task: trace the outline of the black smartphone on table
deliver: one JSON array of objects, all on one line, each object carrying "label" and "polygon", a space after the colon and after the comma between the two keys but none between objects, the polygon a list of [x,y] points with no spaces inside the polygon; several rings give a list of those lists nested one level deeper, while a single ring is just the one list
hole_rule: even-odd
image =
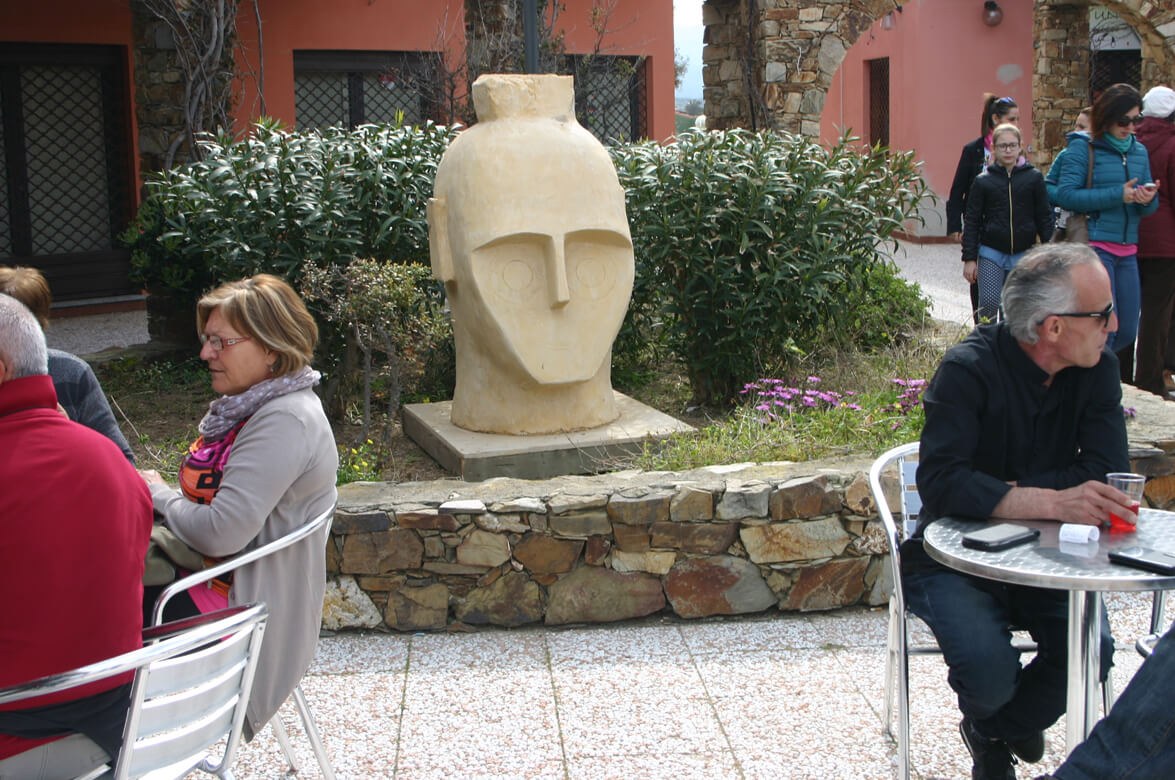
[{"label": "black smartphone on table", "polygon": [[962,545],[969,548],[987,551],[996,551],[1006,549],[1038,538],[1041,533],[1038,529],[1007,523],[1001,523],[962,535]]},{"label": "black smartphone on table", "polygon": [[1129,549],[1109,551],[1108,557],[1111,562],[1166,575],[1175,575],[1175,555],[1158,550],[1139,548],[1129,548]]}]

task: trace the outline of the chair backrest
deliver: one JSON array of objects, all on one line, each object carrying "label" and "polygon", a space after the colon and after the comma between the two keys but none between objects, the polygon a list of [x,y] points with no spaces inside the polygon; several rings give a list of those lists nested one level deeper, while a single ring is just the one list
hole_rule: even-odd
[{"label": "chair backrest", "polygon": [[227,558],[214,565],[188,575],[168,585],[157,598],[153,610],[152,625],[160,625],[166,604],[176,595],[196,585],[215,578],[226,572],[239,568],[294,544],[313,535],[325,527],[328,531],[334,516],[335,506],[333,505],[325,511],[286,535],[253,549]]},{"label": "chair backrest", "polygon": [[[140,649],[74,670],[0,690],[0,705],[70,689],[130,671],[135,671],[122,748],[112,774],[115,779],[136,778],[158,771],[161,777],[181,777],[194,768],[220,775],[232,765],[242,728],[267,615],[264,604],[227,609],[145,630],[144,640],[151,643]],[[220,760],[213,762],[207,750],[227,736],[227,744]]]},{"label": "chair backrest", "polygon": [[[900,582],[900,545],[916,528],[918,515],[921,511],[922,503],[917,489],[916,472],[918,462],[919,442],[913,442],[890,449],[875,460],[870,468],[869,481],[872,495],[885,530],[890,553],[891,574],[896,582]],[[900,518],[894,517],[882,484],[882,475],[892,464],[896,464],[900,501]]]}]

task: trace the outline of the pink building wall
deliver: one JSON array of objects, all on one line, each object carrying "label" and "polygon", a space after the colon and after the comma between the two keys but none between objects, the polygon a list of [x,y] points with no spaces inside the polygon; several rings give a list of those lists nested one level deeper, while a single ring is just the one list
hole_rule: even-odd
[{"label": "pink building wall", "polygon": [[[436,0],[414,3],[372,2],[368,0],[261,0],[260,8],[263,21],[266,113],[294,125],[294,50],[447,51],[454,65],[458,64],[465,45],[463,0]],[[665,139],[674,133],[672,0],[628,0],[617,4],[599,46],[601,55],[647,55],[648,131],[651,138]],[[597,32],[591,25],[592,0],[566,0],[558,21],[569,53],[590,53],[597,44]],[[260,112],[255,80],[245,78],[237,119],[246,124]],[[247,50],[256,48],[257,35],[251,7],[243,3],[238,25]],[[247,57],[255,73],[259,70],[256,55]]]},{"label": "pink building wall", "polygon": [[1019,105],[1026,145],[1032,143],[1033,4],[1006,0],[1001,5],[1005,15],[1001,24],[990,28],[982,22],[983,3],[954,0],[912,0],[893,13],[894,26],[886,31],[879,20],[850,48],[831,84],[822,115],[821,138],[825,143],[834,143],[842,128],[851,128],[853,135],[868,139],[868,60],[888,57],[890,70],[889,123],[891,148],[914,151],[923,164],[923,177],[938,199],[937,204],[925,203],[922,210],[926,226],[912,226],[911,232],[930,237],[945,235],[945,205],[962,146],[979,136],[984,92],[1013,97]]}]

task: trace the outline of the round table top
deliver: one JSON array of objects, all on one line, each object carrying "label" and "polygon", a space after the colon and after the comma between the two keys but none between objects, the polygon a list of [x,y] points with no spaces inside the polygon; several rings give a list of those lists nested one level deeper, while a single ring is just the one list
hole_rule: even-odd
[{"label": "round table top", "polygon": [[962,535],[989,525],[988,521],[948,517],[931,522],[924,532],[924,548],[933,559],[958,571],[1013,584],[1069,590],[1102,591],[1142,591],[1175,588],[1175,576],[1162,575],[1110,562],[1107,557],[1110,550],[1141,547],[1175,554],[1175,513],[1151,509],[1141,509],[1136,532],[1130,533],[1111,533],[1103,527],[1098,541],[1079,544],[1058,541],[1060,524],[1052,521],[1002,521],[1039,529],[1041,533],[1037,540],[998,551],[986,551],[964,547],[961,540]]}]

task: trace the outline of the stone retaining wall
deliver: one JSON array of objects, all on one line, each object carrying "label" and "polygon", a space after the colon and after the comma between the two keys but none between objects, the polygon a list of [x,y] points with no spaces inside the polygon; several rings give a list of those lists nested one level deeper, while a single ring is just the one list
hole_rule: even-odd
[{"label": "stone retaining wall", "polygon": [[[868,459],[844,458],[817,462],[719,466],[681,473],[635,471],[537,481],[498,479],[477,483],[448,480],[424,483],[355,483],[342,488],[327,555],[329,578],[323,625],[327,629],[384,627],[408,632],[485,625],[559,624],[625,620],[667,610],[686,618],[783,610],[821,610],[856,604],[883,604],[888,596],[885,537],[867,484]],[[1172,405],[1128,388],[1127,402],[1136,413],[1129,423],[1133,469],[1148,475],[1147,504],[1161,508],[1175,508],[1175,442]]]}]

